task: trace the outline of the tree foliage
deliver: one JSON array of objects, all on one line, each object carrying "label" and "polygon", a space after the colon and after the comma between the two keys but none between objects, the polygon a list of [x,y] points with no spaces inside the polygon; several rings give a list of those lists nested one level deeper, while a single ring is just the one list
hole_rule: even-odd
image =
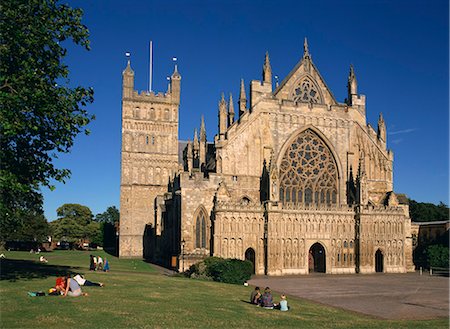
[{"label": "tree foliage", "polygon": [[49,224],[43,214],[37,213],[28,212],[20,223],[20,225],[16,225],[15,230],[9,234],[8,239],[12,241],[31,241],[42,242],[46,241],[51,234],[51,230]]},{"label": "tree foliage", "polygon": [[438,221],[449,220],[449,209],[447,205],[441,202],[437,205],[430,203],[425,203],[419,202],[409,199],[410,218],[414,221],[419,222]]},{"label": "tree foliage", "polygon": [[[94,118],[83,108],[93,101],[93,90],[78,86],[69,86],[69,67],[62,61],[67,53],[66,45],[69,40],[89,50],[88,29],[81,23],[82,13],[81,9],[74,9],[55,0],[9,0],[0,2],[0,105],[1,138],[0,142],[0,190],[2,191],[0,201],[0,212],[5,218],[1,228],[11,232],[20,225],[20,221],[31,213],[42,212],[41,186],[52,188],[51,180],[63,182],[70,176],[70,170],[56,168],[53,162],[58,153],[67,153],[73,145],[75,136],[82,132],[89,133],[85,126]],[[2,232],[2,240],[8,237]]]},{"label": "tree foliage", "polygon": [[92,221],[93,217],[92,211],[86,206],[78,204],[65,204],[57,209],[57,214],[59,218],[74,219],[82,225],[87,225]]},{"label": "tree foliage", "polygon": [[427,247],[426,251],[428,264],[432,267],[437,267],[448,268],[449,266],[449,250],[448,246],[441,245],[439,244],[434,244],[436,245],[431,245]]},{"label": "tree foliage", "polygon": [[93,216],[91,210],[85,206],[77,204],[65,204],[57,209],[58,219],[50,223],[52,228],[54,239],[76,243],[86,240],[100,244],[102,239],[102,234],[100,224],[93,221]]},{"label": "tree foliage", "polygon": [[95,221],[101,223],[107,223],[114,224],[119,222],[120,215],[119,210],[114,206],[110,206],[112,207],[108,207],[106,211],[95,216]]}]

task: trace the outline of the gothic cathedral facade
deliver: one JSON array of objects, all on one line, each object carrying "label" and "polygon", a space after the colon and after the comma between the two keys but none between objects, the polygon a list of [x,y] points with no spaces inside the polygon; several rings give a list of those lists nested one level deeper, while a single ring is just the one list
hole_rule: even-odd
[{"label": "gothic cathedral facade", "polygon": [[134,90],[134,75],[129,62],[123,73],[121,181],[119,257],[143,257],[181,271],[209,256],[251,260],[256,274],[283,275],[321,272],[333,274],[346,273],[403,273],[413,270],[411,228],[408,205],[404,197],[393,192],[393,153],[387,149],[386,125],[380,113],[377,130],[366,122],[365,96],[358,94],[356,77],[352,66],[348,78],[348,97],[342,104],[336,100],[313,62],[305,39],[303,57],[281,83],[274,86],[268,53],[263,64],[262,81],[251,80],[248,101],[243,80],[236,109],[231,94],[227,102],[223,94],[218,107],[218,132],[211,143],[207,141],[205,125],[202,117],[199,136],[195,130],[192,142],[178,141],[178,112],[180,108],[181,77],[176,66],[166,93],[139,93]]}]

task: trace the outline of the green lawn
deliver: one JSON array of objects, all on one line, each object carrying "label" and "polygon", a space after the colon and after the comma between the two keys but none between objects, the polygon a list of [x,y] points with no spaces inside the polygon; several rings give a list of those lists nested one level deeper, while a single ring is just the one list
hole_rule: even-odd
[{"label": "green lawn", "polygon": [[[448,328],[448,319],[421,321],[391,321],[381,320],[287,296],[291,310],[287,312],[262,309],[247,303],[252,287],[216,283],[162,275],[149,264],[136,260],[125,260],[110,256],[102,252],[94,252],[110,259],[110,273],[88,272],[90,252],[72,251],[55,251],[44,254],[50,263],[43,265],[37,263],[38,256],[24,252],[4,252],[7,258],[1,264],[0,294],[1,298],[1,328],[198,328],[250,328],[257,327],[280,328]],[[27,291],[47,290],[54,285],[56,276],[68,272],[83,272],[89,280],[104,282],[106,287],[84,287],[83,291],[88,292],[90,296],[74,298],[56,296],[36,297],[28,297]]]}]

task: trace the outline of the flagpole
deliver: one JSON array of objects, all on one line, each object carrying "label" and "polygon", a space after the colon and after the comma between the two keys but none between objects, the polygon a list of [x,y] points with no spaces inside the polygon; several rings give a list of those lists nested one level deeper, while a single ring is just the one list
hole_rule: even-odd
[{"label": "flagpole", "polygon": [[152,41],[150,41],[150,49],[149,54],[150,58],[149,63],[149,92],[152,92],[152,86],[153,62],[153,52]]}]

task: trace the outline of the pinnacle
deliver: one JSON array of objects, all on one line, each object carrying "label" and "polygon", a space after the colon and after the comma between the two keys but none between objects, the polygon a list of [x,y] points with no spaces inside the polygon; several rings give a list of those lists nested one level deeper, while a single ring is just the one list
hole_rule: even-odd
[{"label": "pinnacle", "polygon": [[303,57],[310,57],[309,49],[308,44],[307,38],[305,36],[304,43],[304,52]]}]

